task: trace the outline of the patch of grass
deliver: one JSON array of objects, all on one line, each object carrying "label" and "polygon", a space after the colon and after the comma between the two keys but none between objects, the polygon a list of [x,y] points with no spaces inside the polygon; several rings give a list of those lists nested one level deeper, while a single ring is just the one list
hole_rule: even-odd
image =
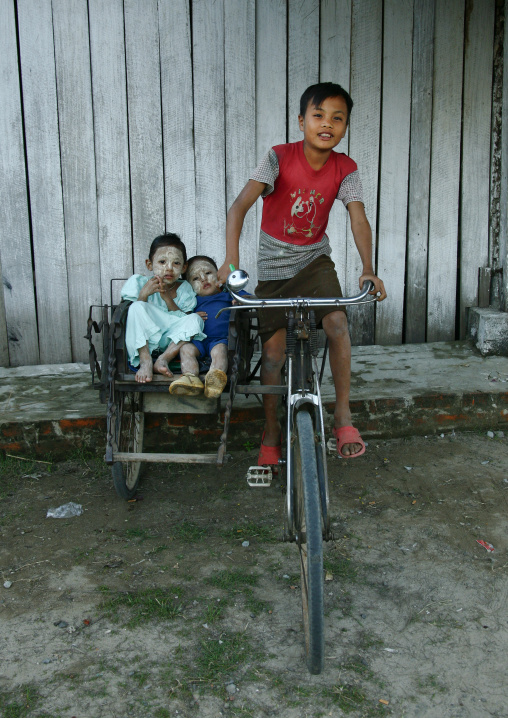
[{"label": "patch of grass", "polygon": [[330,553],[324,557],[323,564],[325,571],[329,572],[333,575],[334,579],[344,582],[355,582],[357,579],[357,569],[350,559]]},{"label": "patch of grass", "polygon": [[148,539],[153,539],[158,537],[158,534],[152,534],[148,529],[138,528],[129,528],[131,529],[126,529],[125,534],[126,538],[131,539],[139,539],[138,543],[141,543]]},{"label": "patch of grass", "polygon": [[180,524],[175,525],[172,529],[172,533],[175,538],[186,543],[191,543],[202,540],[206,533],[205,528],[187,520],[183,520]]},{"label": "patch of grass", "polygon": [[256,539],[264,543],[277,543],[278,539],[273,528],[265,525],[251,522],[233,524],[231,527],[220,532],[221,536],[228,539],[234,539],[242,541]]},{"label": "patch of grass", "polygon": [[326,692],[335,704],[345,713],[350,713],[357,710],[365,702],[366,697],[357,686],[351,685],[338,685],[326,690]]},{"label": "patch of grass", "polygon": [[132,676],[132,678],[137,684],[140,687],[144,686],[150,678],[151,674],[149,671],[138,671],[140,672],[135,672]]},{"label": "patch of grass", "polygon": [[119,611],[125,611],[129,617],[125,625],[130,628],[153,619],[162,620],[172,620],[182,615],[183,606],[181,602],[182,592],[180,588],[172,587],[168,589],[156,588],[130,592],[123,592],[112,596],[102,603],[101,608],[112,620],[120,620]]},{"label": "patch of grass", "polygon": [[203,622],[208,624],[212,624],[219,620],[223,618],[223,615],[228,604],[226,600],[222,600],[219,602],[211,600],[209,604],[206,608],[203,615]]},{"label": "patch of grass", "polygon": [[168,709],[164,708],[157,708],[153,714],[154,718],[170,718],[171,715]]},{"label": "patch of grass", "polygon": [[9,693],[5,692],[0,692],[0,715],[4,718],[24,718],[30,715],[40,700],[40,696],[36,689],[29,685],[19,686],[17,690]]},{"label": "patch of grass", "polygon": [[160,553],[170,548],[166,545],[164,544],[159,546],[155,547],[149,551],[146,552],[146,555],[148,555],[152,556]]},{"label": "patch of grass", "polygon": [[246,608],[253,614],[256,616],[262,613],[270,610],[270,604],[264,600],[256,598],[252,590],[245,587],[244,591]]},{"label": "patch of grass", "polygon": [[437,693],[443,693],[447,691],[447,688],[440,682],[435,674],[430,674],[424,677],[423,677],[418,680],[418,686],[422,689],[431,689],[433,692],[433,696]]},{"label": "patch of grass", "polygon": [[371,679],[374,675],[373,673],[366,664],[361,658],[351,658],[346,662],[341,664],[341,669],[345,671],[350,671],[362,676],[363,678],[367,679]]},{"label": "patch of grass", "polygon": [[229,591],[242,591],[245,586],[255,586],[258,581],[258,575],[249,573],[240,569],[234,569],[230,570],[225,570],[217,572],[206,580],[207,582],[219,588]]},{"label": "patch of grass", "polygon": [[200,674],[199,679],[214,683],[237,671],[241,665],[257,657],[245,633],[234,633],[230,634],[221,634],[221,638],[201,641],[199,652],[195,662]]}]

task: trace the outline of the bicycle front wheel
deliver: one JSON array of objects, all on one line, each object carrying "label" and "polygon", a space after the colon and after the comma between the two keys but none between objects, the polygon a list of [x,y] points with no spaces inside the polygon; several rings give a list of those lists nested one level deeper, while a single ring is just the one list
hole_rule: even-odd
[{"label": "bicycle front wheel", "polygon": [[296,537],[300,555],[303,621],[304,627],[307,665],[310,673],[319,674],[323,670],[324,662],[323,565],[323,554],[321,508],[316,457],[316,447],[312,419],[307,410],[301,410],[296,415],[296,424],[297,440],[294,449],[294,461],[295,521]]}]

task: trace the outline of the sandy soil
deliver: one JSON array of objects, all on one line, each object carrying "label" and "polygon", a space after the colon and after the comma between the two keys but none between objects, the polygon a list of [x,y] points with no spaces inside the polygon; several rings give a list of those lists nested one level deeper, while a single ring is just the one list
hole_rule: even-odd
[{"label": "sandy soil", "polygon": [[[508,440],[474,433],[371,443],[365,456],[352,462],[329,458],[332,514],[336,540],[326,545],[326,668],[321,676],[309,676],[304,659],[297,547],[280,542],[283,500],[279,484],[267,489],[250,489],[244,480],[246,469],[256,458],[254,453],[237,454],[222,472],[211,468],[149,466],[145,471],[138,502],[126,503],[115,495],[107,468],[97,459],[82,457],[51,465],[7,460],[0,464],[0,656],[0,716],[64,717],[275,716],[286,718],[337,716],[455,717],[508,716],[506,653],[508,642]],[[83,505],[83,515],[68,519],[46,519],[46,510],[71,501]],[[495,549],[489,553],[477,540],[489,542]]]}]

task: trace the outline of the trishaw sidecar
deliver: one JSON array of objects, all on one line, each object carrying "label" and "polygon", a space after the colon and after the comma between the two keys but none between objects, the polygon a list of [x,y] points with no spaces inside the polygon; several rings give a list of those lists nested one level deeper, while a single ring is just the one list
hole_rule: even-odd
[{"label": "trishaw sidecar", "polygon": [[[255,312],[231,312],[229,326],[228,349],[228,383],[220,399],[208,399],[204,395],[190,396],[174,396],[168,393],[171,382],[180,376],[178,368],[173,370],[174,375],[171,379],[155,373],[152,381],[147,383],[136,383],[135,375],[129,366],[125,342],[125,333],[127,314],[131,301],[122,301],[116,305],[90,306],[86,337],[89,341],[89,357],[93,386],[100,391],[101,402],[107,404],[107,428],[105,460],[111,467],[115,489],[121,498],[130,499],[136,493],[142,464],[146,462],[187,463],[209,463],[221,466],[227,460],[226,445],[230,416],[237,383],[247,384],[251,375],[250,366],[255,346],[257,321]],[[221,409],[221,400],[225,402],[224,427],[217,453],[211,454],[147,453],[143,451],[145,424],[145,414],[193,413],[200,414],[217,414]],[[100,362],[94,342],[101,346],[102,358]],[[251,393],[248,386],[242,386],[242,393]]]}]

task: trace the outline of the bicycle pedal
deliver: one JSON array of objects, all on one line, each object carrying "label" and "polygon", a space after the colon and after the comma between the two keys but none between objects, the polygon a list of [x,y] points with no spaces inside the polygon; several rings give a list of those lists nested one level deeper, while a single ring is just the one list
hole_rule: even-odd
[{"label": "bicycle pedal", "polygon": [[326,445],[328,453],[328,454],[338,456],[340,457],[337,451],[337,443],[336,439],[333,437],[328,440]]},{"label": "bicycle pedal", "polygon": [[268,466],[250,466],[247,472],[246,478],[247,482],[250,487],[270,487],[273,477],[272,469]]}]

